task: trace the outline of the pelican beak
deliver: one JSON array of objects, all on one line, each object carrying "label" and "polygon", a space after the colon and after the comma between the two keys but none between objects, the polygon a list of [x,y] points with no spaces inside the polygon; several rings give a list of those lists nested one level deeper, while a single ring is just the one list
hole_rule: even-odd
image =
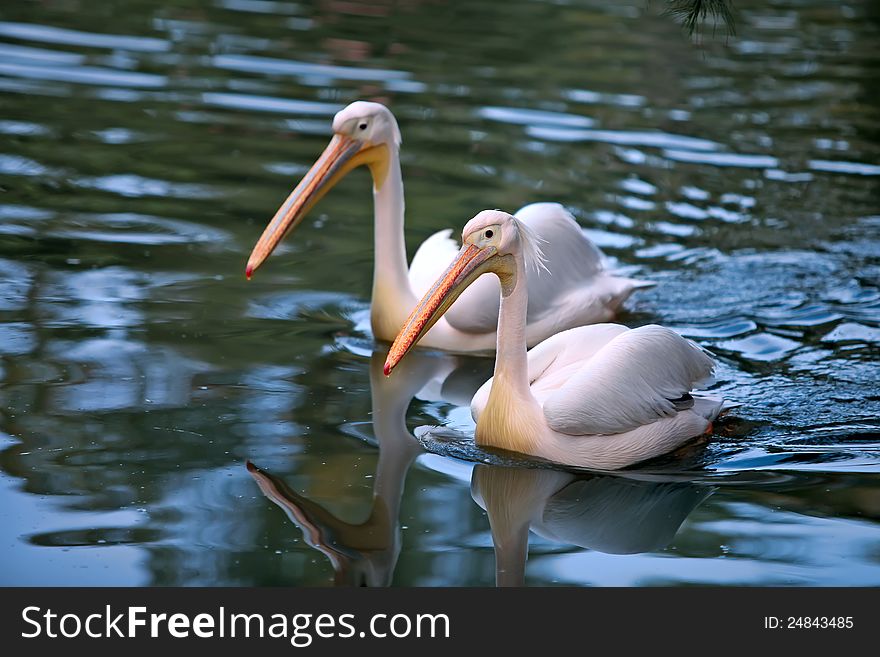
[{"label": "pelican beak", "polygon": [[253,273],[273,251],[286,235],[296,227],[315,204],[352,169],[365,164],[369,166],[373,174],[374,186],[380,187],[387,169],[388,147],[384,144],[374,145],[337,133],[311,168],[275,214],[252,251],[246,267],[246,275],[249,280]]},{"label": "pelican beak", "polygon": [[407,353],[440,318],[464,291],[471,284],[482,274],[493,270],[494,260],[498,259],[496,246],[480,247],[466,242],[461,249],[453,262],[435,283],[413,310],[391,346],[383,368],[384,373],[387,377]]}]

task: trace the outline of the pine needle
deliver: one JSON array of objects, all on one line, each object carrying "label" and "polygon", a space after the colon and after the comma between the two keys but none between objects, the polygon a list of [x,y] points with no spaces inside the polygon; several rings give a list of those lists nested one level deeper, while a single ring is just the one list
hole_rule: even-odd
[{"label": "pine needle", "polygon": [[714,21],[723,23],[729,35],[735,35],[735,22],[732,5],[732,0],[666,0],[667,7],[663,14],[671,16],[680,21],[690,36],[699,31],[699,27],[704,23],[707,17],[711,16]]}]

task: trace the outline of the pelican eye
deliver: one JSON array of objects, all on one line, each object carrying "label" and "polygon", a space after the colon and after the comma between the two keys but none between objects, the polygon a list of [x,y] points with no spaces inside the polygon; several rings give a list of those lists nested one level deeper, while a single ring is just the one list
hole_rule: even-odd
[{"label": "pelican eye", "polygon": [[365,130],[368,126],[369,125],[365,122],[363,123],[362,123],[358,126],[360,130]]},{"label": "pelican eye", "polygon": [[490,228],[489,230],[486,230],[485,235],[485,236],[487,239],[492,238],[494,233],[493,232]]}]

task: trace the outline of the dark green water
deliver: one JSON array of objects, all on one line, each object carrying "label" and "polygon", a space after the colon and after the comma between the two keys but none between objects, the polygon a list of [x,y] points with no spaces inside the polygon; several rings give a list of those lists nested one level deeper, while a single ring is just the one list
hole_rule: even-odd
[{"label": "dark green water", "polygon": [[[738,0],[737,36],[707,33],[696,46],[650,2],[472,2],[455,9],[443,2],[275,2],[255,0],[160,2],[6,1],[0,14],[0,584],[221,585],[303,584],[493,585],[497,563],[487,514],[532,528],[525,583],[593,585],[880,585],[880,399],[877,361],[880,338],[880,50],[880,6],[868,0],[844,3]],[[589,235],[626,271],[659,283],[631,300],[621,322],[668,324],[714,351],[720,360],[717,390],[740,404],[709,439],[621,476],[579,475],[500,464],[458,444],[425,454],[409,433],[425,424],[468,423],[462,401],[491,371],[491,361],[421,353],[384,384],[376,367],[385,357],[363,329],[372,269],[372,213],[368,174],[358,171],[333,191],[251,283],[244,280],[244,263],[263,226],[326,143],[333,112],[356,98],[386,101],[401,122],[409,252],[437,228],[460,227],[479,210],[551,199],[568,205]],[[501,548],[506,580],[516,582],[523,555]]]}]

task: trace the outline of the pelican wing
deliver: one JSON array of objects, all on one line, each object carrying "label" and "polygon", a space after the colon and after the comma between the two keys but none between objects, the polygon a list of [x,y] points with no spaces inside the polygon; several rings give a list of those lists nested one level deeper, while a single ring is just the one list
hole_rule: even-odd
[{"label": "pelican wing", "polygon": [[[527,268],[529,297],[527,323],[530,328],[529,343],[572,326],[607,321],[618,307],[638,288],[649,287],[655,283],[614,276],[604,269],[602,253],[586,236],[571,214],[558,203],[536,203],[522,207],[515,216],[529,226],[539,239],[547,269]],[[451,326],[465,333],[477,334],[494,333],[497,327],[500,298],[500,284],[497,277],[486,275],[479,278],[465,290],[444,316]],[[434,234],[421,245],[414,257],[409,272],[409,280],[416,296],[424,295],[457,254],[460,245],[451,237],[452,230],[445,230]]]},{"label": "pelican wing", "polygon": [[616,276],[606,270],[602,253],[586,236],[571,214],[557,203],[538,203],[526,206],[517,212],[517,218],[529,226],[541,241],[540,245],[548,271],[526,268],[529,297],[527,321],[527,339],[530,345],[547,335],[551,336],[572,327],[608,321],[635,289],[649,287],[654,283]]},{"label": "pelican wing", "polygon": [[[523,207],[515,215],[538,235],[548,271],[527,270],[529,297],[527,324],[534,325],[544,320],[555,322],[556,316],[585,311],[584,306],[595,304],[615,308],[636,288],[650,284],[608,276],[604,271],[601,252],[586,236],[570,213],[557,203],[537,203]],[[482,276],[463,293],[445,315],[449,324],[460,331],[478,334],[495,332],[497,325],[500,297],[500,284],[495,276]],[[453,259],[459,248],[457,242],[451,239],[451,230],[435,233],[423,243],[413,259],[408,277],[416,295],[423,295]],[[600,313],[587,321],[601,321],[604,316]],[[575,310],[569,306],[581,306]]]},{"label": "pelican wing", "polygon": [[[527,358],[528,375],[532,394],[541,402],[556,392],[583,366],[584,360],[590,358],[616,337],[630,330],[626,327],[618,324],[605,323],[573,328],[556,334],[544,340],[528,351]],[[472,398],[471,407],[475,421],[487,403],[494,376],[483,384]]]},{"label": "pelican wing", "polygon": [[709,380],[714,368],[714,361],[703,349],[669,329],[653,324],[620,333],[590,357],[554,390],[539,396],[548,423],[553,430],[571,435],[617,434],[672,416],[687,405],[682,403],[690,391]]}]

